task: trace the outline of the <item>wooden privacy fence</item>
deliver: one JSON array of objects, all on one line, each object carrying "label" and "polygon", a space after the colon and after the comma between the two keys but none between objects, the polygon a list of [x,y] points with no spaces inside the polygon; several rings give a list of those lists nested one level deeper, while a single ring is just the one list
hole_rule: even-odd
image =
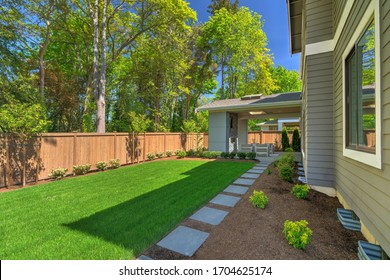
[{"label": "wooden privacy fence", "polygon": [[[248,144],[255,143],[263,144],[267,143],[271,143],[274,144],[276,150],[281,150],[281,146],[282,132],[280,131],[262,131],[258,132],[249,132],[248,135]],[[288,131],[288,135],[290,143],[292,143],[293,131]]]},{"label": "wooden privacy fence", "polygon": [[[121,165],[145,161],[148,153],[155,153],[161,152],[165,155],[166,151],[170,151],[195,149],[198,147],[208,146],[208,135],[203,133],[199,134],[193,133],[142,133],[137,135],[132,133],[45,133],[39,137],[31,139],[26,146],[26,151],[25,155],[21,156],[22,147],[4,134],[0,134],[0,187],[16,185],[21,183],[23,167],[25,165],[26,178],[26,182],[34,182],[40,180],[47,179],[53,168],[67,168],[69,174],[72,173],[72,169],[73,165],[91,164],[91,170],[96,169],[95,164],[100,161],[106,161],[119,158]],[[22,161],[26,163],[23,166]]]}]

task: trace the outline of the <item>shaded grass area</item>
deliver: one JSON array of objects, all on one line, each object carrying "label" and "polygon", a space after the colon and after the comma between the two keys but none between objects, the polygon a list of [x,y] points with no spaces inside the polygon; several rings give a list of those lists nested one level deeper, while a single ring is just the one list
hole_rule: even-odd
[{"label": "shaded grass area", "polygon": [[165,160],[126,167],[86,176],[72,178],[6,193],[0,193],[0,259],[133,259],[149,246],[160,239],[180,222],[212,198],[239,176],[255,164],[249,162],[195,161]]}]

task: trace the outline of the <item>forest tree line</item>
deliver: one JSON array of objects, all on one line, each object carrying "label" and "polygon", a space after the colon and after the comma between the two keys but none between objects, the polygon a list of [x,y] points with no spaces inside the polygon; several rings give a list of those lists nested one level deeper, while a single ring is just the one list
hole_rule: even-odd
[{"label": "forest tree line", "polygon": [[39,121],[40,130],[51,132],[99,132],[114,131],[123,132],[137,130],[140,126],[147,131],[207,131],[207,112],[195,113],[195,108],[213,99],[235,98],[251,94],[271,94],[277,92],[300,91],[300,82],[298,73],[273,64],[272,52],[267,48],[267,37],[263,30],[264,22],[259,14],[239,5],[239,1],[211,0],[209,7],[209,21],[202,23],[198,22],[196,13],[182,0],[0,0],[0,132],[10,132],[15,126],[15,122]]}]

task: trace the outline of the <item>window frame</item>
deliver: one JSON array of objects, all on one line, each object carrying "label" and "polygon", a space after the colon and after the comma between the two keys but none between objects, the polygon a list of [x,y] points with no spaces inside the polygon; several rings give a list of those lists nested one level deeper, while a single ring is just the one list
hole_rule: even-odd
[{"label": "window frame", "polygon": [[[381,114],[381,65],[380,60],[381,56],[380,45],[380,16],[379,9],[380,5],[379,0],[372,0],[359,23],[342,55],[343,75],[343,156],[347,157],[382,170],[382,151]],[[346,69],[347,59],[349,59],[355,49],[356,45],[373,19],[375,21],[375,113],[376,141],[375,152],[371,149],[365,149],[356,145],[357,148],[348,147],[349,142],[348,135],[349,132],[348,113],[349,115],[348,106],[346,99],[348,95],[347,81],[348,69]]]}]

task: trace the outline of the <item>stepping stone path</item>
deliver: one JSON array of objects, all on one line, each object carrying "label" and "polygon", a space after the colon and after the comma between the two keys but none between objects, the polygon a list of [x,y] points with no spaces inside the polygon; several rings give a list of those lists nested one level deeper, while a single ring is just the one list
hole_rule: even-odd
[{"label": "stepping stone path", "polygon": [[[217,227],[230,212],[214,208],[213,204],[231,208],[232,209],[238,203],[241,198],[241,196],[245,194],[255,181],[268,167],[277,157],[277,155],[262,161],[244,174],[222,192],[212,199],[209,203],[210,207],[205,206],[188,218]],[[193,255],[205,241],[208,237],[209,233],[181,225],[176,228],[160,241],[156,244],[161,247],[183,255],[189,257]],[[151,260],[152,258],[142,254],[137,260]]]}]

